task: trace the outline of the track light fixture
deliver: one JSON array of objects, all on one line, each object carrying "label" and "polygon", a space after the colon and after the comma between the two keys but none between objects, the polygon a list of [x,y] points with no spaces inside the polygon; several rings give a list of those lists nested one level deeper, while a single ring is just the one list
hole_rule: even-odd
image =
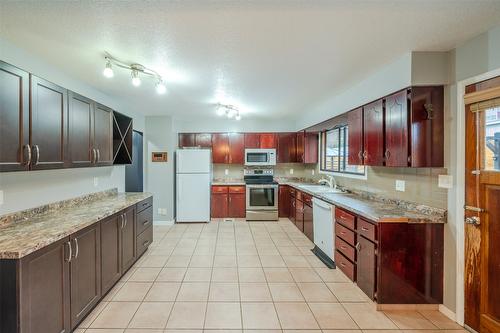
[{"label": "track light fixture", "polygon": [[158,94],[165,94],[167,90],[163,79],[159,73],[138,63],[134,63],[130,64],[117,59],[113,57],[108,53],[106,51],[105,56],[105,67],[103,71],[103,75],[107,78],[112,78],[114,75],[113,69],[113,65],[119,68],[130,70],[131,74],[131,81],[133,86],[138,87],[142,84],[141,76],[149,76],[155,78],[157,81],[155,88]]},{"label": "track light fixture", "polygon": [[230,119],[234,118],[236,120],[241,120],[241,115],[239,109],[232,105],[227,105],[218,103],[216,107],[217,107],[216,111],[217,115],[222,116],[226,115],[225,116]]}]

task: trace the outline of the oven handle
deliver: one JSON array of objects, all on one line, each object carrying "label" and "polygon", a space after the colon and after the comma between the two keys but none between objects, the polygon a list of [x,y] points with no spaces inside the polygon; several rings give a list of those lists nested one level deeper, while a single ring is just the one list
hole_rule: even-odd
[{"label": "oven handle", "polygon": [[249,185],[246,185],[247,188],[269,188],[278,189],[278,186],[280,185],[272,184],[253,184]]}]

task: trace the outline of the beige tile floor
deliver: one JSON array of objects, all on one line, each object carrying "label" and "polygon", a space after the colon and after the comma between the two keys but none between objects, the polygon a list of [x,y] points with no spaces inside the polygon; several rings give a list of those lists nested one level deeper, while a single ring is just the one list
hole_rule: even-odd
[{"label": "beige tile floor", "polygon": [[276,222],[229,222],[215,221],[209,224],[179,224],[172,226],[154,226],[155,240],[148,251],[121,280],[77,329],[76,333],[202,333],[207,330],[216,333],[284,333],[398,332],[455,333],[464,332],[462,328],[437,311],[376,311],[373,303],[338,270],[330,270],[311,253],[312,244],[287,218]]}]

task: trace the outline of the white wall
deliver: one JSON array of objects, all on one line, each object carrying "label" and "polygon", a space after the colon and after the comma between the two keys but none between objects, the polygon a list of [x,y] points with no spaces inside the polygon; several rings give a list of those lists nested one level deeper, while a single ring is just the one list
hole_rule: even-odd
[{"label": "white wall", "polygon": [[244,118],[239,121],[222,117],[217,119],[204,119],[190,120],[174,119],[174,128],[178,133],[201,132],[267,132],[278,132],[295,131],[295,120],[291,118],[274,120],[257,120],[249,118]]},{"label": "white wall", "polygon": [[[111,188],[117,188],[122,191],[124,190],[125,176],[125,166],[115,166],[113,167],[55,170],[51,171],[43,171],[0,173],[0,190],[4,192],[4,204],[0,206],[0,215],[15,211],[34,207],[45,204]],[[84,95],[127,115],[134,118],[134,128],[144,132],[145,126],[144,117],[136,114],[126,105],[122,105],[119,101],[84,83],[73,78],[56,68],[10,43],[0,38],[0,60],[4,61],[32,73],[66,88]],[[99,185],[94,188],[93,181],[94,176],[99,178]]]}]

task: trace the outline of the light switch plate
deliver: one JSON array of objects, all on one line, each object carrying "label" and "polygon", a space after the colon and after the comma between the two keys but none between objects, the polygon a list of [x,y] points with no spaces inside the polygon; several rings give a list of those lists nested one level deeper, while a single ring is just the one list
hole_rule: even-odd
[{"label": "light switch plate", "polygon": [[99,181],[98,177],[94,177],[93,179],[93,183],[94,187],[97,187],[99,183]]},{"label": "light switch plate", "polygon": [[294,170],[292,167],[290,170],[290,175],[293,175],[294,171]]},{"label": "light switch plate", "polygon": [[451,175],[438,175],[438,187],[443,188],[449,189],[453,188],[453,176]]},{"label": "light switch plate", "polygon": [[4,193],[1,189],[0,191],[0,205],[3,205],[4,201]]},{"label": "light switch plate", "polygon": [[405,181],[401,180],[396,180],[396,184],[395,185],[396,191],[399,191],[404,192],[405,190]]},{"label": "light switch plate", "polygon": [[315,170],[313,168],[311,173],[314,177],[315,173]]}]

